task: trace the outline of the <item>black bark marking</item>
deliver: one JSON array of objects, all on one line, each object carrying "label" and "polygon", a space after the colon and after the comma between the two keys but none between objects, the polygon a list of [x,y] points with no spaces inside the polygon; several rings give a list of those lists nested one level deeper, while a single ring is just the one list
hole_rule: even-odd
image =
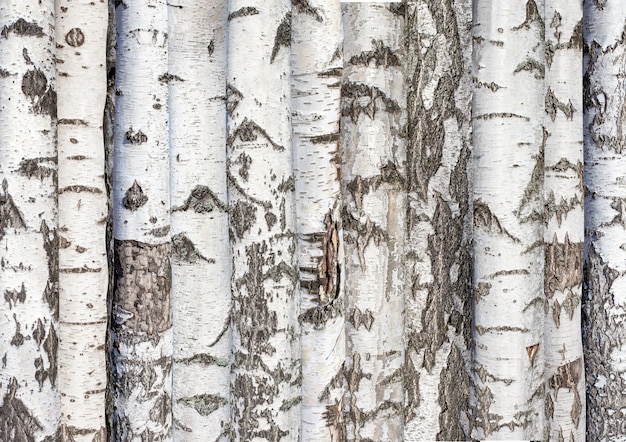
[{"label": "black bark marking", "polygon": [[45,327],[43,323],[40,318],[37,321],[36,325],[33,330],[32,335],[33,338],[37,345],[38,350],[40,350],[41,345],[43,342],[45,338],[46,332]]},{"label": "black bark marking", "polygon": [[469,377],[465,366],[464,357],[459,349],[456,345],[453,344],[447,360],[446,368],[441,371],[439,386],[439,390],[438,401],[442,411],[439,416],[440,430],[437,436],[437,440],[464,440],[466,437],[466,432],[463,427],[464,426],[459,420],[459,416],[465,416],[469,407]]},{"label": "black bark marking", "polygon": [[482,428],[487,436],[497,430],[500,426],[500,422],[503,417],[495,413],[490,413],[490,407],[493,402],[493,394],[487,385],[484,389],[479,386],[474,384],[473,387],[475,391],[475,395],[478,400],[478,404],[476,406],[472,407],[474,412],[473,414],[474,426]]},{"label": "black bark marking", "polygon": [[259,135],[265,138],[270,145],[276,150],[280,151],[284,151],[284,147],[275,143],[264,129],[252,120],[245,118],[242,122],[228,138],[227,141],[227,145],[231,147],[237,139],[244,143],[251,143],[257,141]]},{"label": "black bark marking", "polygon": [[403,18],[406,14],[407,8],[407,3],[403,1],[399,2],[393,2],[389,4],[388,9],[390,12]]},{"label": "black bark marking", "polygon": [[148,233],[148,234],[158,238],[162,238],[167,236],[169,234],[170,230],[170,225],[160,227],[151,229]]},{"label": "black bark marking", "polygon": [[556,298],[552,306],[553,310],[553,320],[555,324],[555,325],[559,329],[560,325],[561,305],[560,304]]},{"label": "black bark marking", "polygon": [[20,36],[44,37],[46,35],[43,31],[43,28],[38,25],[34,22],[28,22],[22,18],[20,18],[10,25],[6,26],[2,29],[1,34],[5,39],[8,38],[9,33],[13,32],[15,35]]},{"label": "black bark marking", "polygon": [[59,189],[59,194],[62,194],[66,192],[80,193],[84,192],[96,194],[101,194],[103,193],[101,189],[94,187],[79,185],[72,185],[74,186],[69,186],[62,188]]},{"label": "black bark marking", "polygon": [[216,207],[223,212],[229,211],[227,207],[208,186],[200,185],[196,185],[192,190],[183,205],[172,208],[172,212],[192,210],[196,213],[211,213]]},{"label": "black bark marking", "polygon": [[198,250],[190,239],[183,233],[179,233],[171,237],[172,247],[172,259],[175,261],[193,264],[200,260],[210,263],[215,263],[215,260],[204,257]]},{"label": "black bark marking", "polygon": [[228,19],[229,21],[236,18],[252,15],[256,15],[259,14],[259,10],[257,8],[253,7],[242,7],[242,8],[229,14]]},{"label": "black bark marking", "polygon": [[522,115],[512,113],[504,112],[497,112],[495,113],[491,113],[478,115],[473,117],[474,119],[479,120],[481,119],[484,120],[492,119],[497,118],[515,118],[522,119],[526,121],[530,121],[530,118],[527,117]]},{"label": "black bark marking", "polygon": [[9,309],[11,309],[18,304],[16,302],[24,303],[26,298],[26,292],[25,287],[23,281],[20,290],[14,289],[5,289],[4,297],[5,301],[9,303]]},{"label": "black bark marking", "polygon": [[102,268],[96,268],[88,267],[86,264],[81,267],[63,268],[59,269],[59,273],[66,274],[73,274],[94,273],[98,273],[102,271]]},{"label": "black bark marking", "polygon": [[342,67],[334,67],[336,68],[331,68],[327,70],[317,73],[317,77],[320,78],[326,78],[335,77],[340,78],[342,77],[343,69]]},{"label": "black bark marking", "polygon": [[551,299],[556,291],[574,290],[581,286],[583,277],[583,262],[584,242],[571,243],[566,233],[564,240],[561,244],[555,234],[552,242],[545,245],[545,279],[544,284],[546,298]]},{"label": "black bark marking", "polygon": [[335,143],[340,141],[340,134],[339,132],[335,132],[335,133],[313,136],[309,138],[310,142],[314,144],[322,144]]},{"label": "black bark marking", "polygon": [[0,77],[2,78],[6,78],[12,75],[9,71],[3,68],[0,68]]},{"label": "black bark marking", "polygon": [[363,313],[358,307],[354,307],[349,317],[349,321],[356,331],[362,324],[368,332],[370,331],[375,319],[373,313],[367,308]]},{"label": "black bark marking", "polygon": [[252,164],[252,158],[243,151],[234,161],[231,161],[231,164],[239,165],[239,174],[244,181],[247,182],[249,178],[249,171]]},{"label": "black bark marking", "polygon": [[255,206],[244,201],[238,200],[231,208],[230,214],[231,216],[231,223],[235,230],[236,235],[240,240],[245,233],[249,231],[256,222],[256,212],[257,208]]},{"label": "black bark marking", "polygon": [[44,95],[47,89],[48,83],[47,77],[45,75],[39,68],[27,70],[22,79],[22,91],[32,102]]},{"label": "black bark marking", "polygon": [[558,393],[560,388],[566,388],[569,390],[577,390],[579,381],[584,374],[584,370],[582,358],[580,358],[558,367],[548,381],[550,388],[554,390],[554,401],[558,400]]},{"label": "black bark marking", "polygon": [[274,213],[270,212],[266,212],[265,215],[265,219],[268,229],[268,231],[271,231],[272,227],[277,223],[278,219]]},{"label": "black bark marking", "polygon": [[552,189],[544,201],[545,213],[544,220],[546,224],[555,216],[556,217],[558,226],[560,227],[562,223],[563,217],[576,208],[577,206],[582,207],[583,201],[576,195],[568,201],[561,197],[561,201],[557,203],[555,194]]},{"label": "black bark marking", "polygon": [[[361,83],[351,82],[348,81],[343,83],[341,87],[342,109],[342,116],[351,117],[352,121],[356,124],[359,116],[363,114],[367,115],[370,119],[374,119],[377,112],[399,113],[401,109],[396,101],[388,97],[383,91],[376,87]],[[362,98],[369,98],[368,102],[363,103]]]},{"label": "black bark marking", "polygon": [[523,223],[531,221],[544,221],[545,206],[543,204],[543,192],[544,184],[545,164],[544,157],[545,145],[548,134],[544,128],[543,133],[543,140],[538,153],[535,159],[535,164],[532,173],[521,200],[518,208],[513,214]]},{"label": "black bark marking", "polygon": [[182,82],[186,81],[182,78],[180,76],[168,73],[166,73],[159,76],[158,81],[167,84],[173,81],[178,81]]},{"label": "black bark marking", "polygon": [[227,84],[226,92],[227,108],[227,113],[230,117],[234,117],[234,112],[239,103],[243,98],[242,93],[233,86],[231,84]]},{"label": "black bark marking", "polygon": [[518,26],[512,28],[513,32],[521,29],[530,30],[531,24],[535,23],[539,27],[541,40],[543,40],[545,36],[545,24],[542,18],[538,8],[534,0],[528,0],[526,7],[526,16],[524,22]]},{"label": "black bark marking", "polygon": [[78,119],[59,119],[58,122],[59,125],[65,124],[70,125],[84,126],[88,128],[89,124],[86,120]]},{"label": "black bark marking", "polygon": [[291,12],[287,12],[285,16],[279,25],[277,29],[273,47],[270,59],[270,65],[274,61],[279,52],[281,47],[290,47],[291,43]]},{"label": "black bark marking", "polygon": [[149,140],[148,139],[147,135],[145,134],[140,130],[135,133],[132,127],[125,133],[125,140],[130,143],[134,145],[140,145],[145,143]]},{"label": "black bark marking", "polygon": [[212,38],[207,46],[207,50],[210,57],[213,53],[215,48],[215,43],[213,39]]},{"label": "black bark marking", "polygon": [[113,303],[116,307],[113,314],[112,328],[117,333],[123,333],[125,329],[147,335],[148,340],[159,339],[158,334],[171,328],[171,315],[170,300],[171,292],[171,267],[170,263],[171,249],[170,243],[155,245],[148,244],[132,240],[115,240],[115,287],[113,299]]},{"label": "black bark marking", "polygon": [[372,44],[373,50],[362,52],[358,55],[353,56],[348,60],[348,64],[353,65],[363,65],[368,67],[373,60],[376,67],[384,67],[384,68],[401,66],[400,58],[396,54],[389,46],[386,46],[382,40],[372,40]]},{"label": "black bark marking", "polygon": [[289,176],[286,180],[281,181],[281,182],[277,187],[278,192],[282,193],[286,193],[295,191],[295,180],[293,176]]},{"label": "black bark marking", "polygon": [[56,321],[59,317],[59,279],[58,275],[59,263],[58,259],[59,239],[58,230],[55,228],[50,231],[44,219],[40,227],[40,232],[43,238],[43,246],[47,256],[48,274],[47,284],[44,290],[43,297],[46,301]]},{"label": "black bark marking", "polygon": [[[357,236],[356,238],[357,250],[362,271],[365,272],[366,268],[364,254],[365,249],[372,239],[377,247],[381,241],[386,241],[389,239],[387,234],[383,229],[368,218],[364,223],[360,221],[353,215],[349,213],[344,206],[342,214],[342,222],[346,232],[355,232]],[[351,234],[346,234],[345,241],[352,244],[355,240]]]},{"label": "black bark marking", "polygon": [[344,441],[346,436],[345,434],[344,407],[344,399],[342,396],[339,400],[335,399],[335,404],[326,405],[326,409],[323,414],[323,417],[326,422],[326,426],[329,427],[334,428],[337,433],[337,441]]},{"label": "black bark marking", "polygon": [[25,229],[26,225],[22,214],[15,203],[12,196],[8,193],[8,183],[5,177],[2,183],[2,193],[0,193],[0,240],[3,238],[7,228],[20,229]]},{"label": "black bark marking", "polygon": [[208,416],[215,411],[227,404],[229,402],[223,397],[218,395],[206,394],[194,395],[196,396],[178,398],[177,403],[193,408],[202,416]]},{"label": "black bark marking", "polygon": [[10,345],[14,346],[19,348],[24,342],[25,338],[23,334],[20,332],[21,326],[17,319],[17,316],[14,312],[13,317],[16,324],[16,329],[15,333],[10,342]]},{"label": "black bark marking", "polygon": [[65,40],[67,44],[73,47],[79,47],[83,45],[85,40],[84,34],[80,28],[73,28],[65,35]]},{"label": "black bark marking", "polygon": [[543,79],[545,76],[545,66],[536,60],[531,58],[529,58],[519,64],[515,69],[513,73],[518,73],[524,71],[532,72],[536,70],[535,77],[537,79]]},{"label": "black bark marking", "polygon": [[479,199],[474,201],[474,226],[480,228],[485,228],[486,231],[493,234],[500,234],[506,236],[516,243],[520,243],[520,240],[509,233],[501,224],[498,218],[483,201],[480,197]]},{"label": "black bark marking", "polygon": [[57,370],[58,341],[58,337],[54,328],[51,323],[50,325],[47,336],[43,344],[43,349],[47,357],[49,365],[48,370],[46,370],[46,376],[50,383],[54,387],[56,383],[57,374]]},{"label": "black bark marking", "polygon": [[122,201],[122,206],[128,210],[132,212],[145,205],[148,201],[148,197],[144,194],[142,189],[135,179],[133,184],[127,191]]},{"label": "black bark marking", "polygon": [[298,13],[306,14],[310,15],[316,19],[320,23],[324,21],[322,16],[320,14],[318,8],[312,7],[308,0],[292,0],[292,6],[296,9]]},{"label": "black bark marking", "polygon": [[199,353],[187,358],[179,358],[174,360],[174,362],[187,365],[196,364],[205,366],[209,366],[216,365],[222,367],[226,367],[229,365],[229,361],[225,359],[219,359],[209,354],[205,353]]},{"label": "black bark marking", "polygon": [[8,384],[7,389],[0,407],[0,435],[5,442],[36,442],[35,435],[40,431],[44,429],[35,416],[16,395],[17,391],[19,387],[16,378],[11,378]]},{"label": "black bark marking", "polygon": [[376,191],[382,184],[388,184],[400,189],[404,189],[406,180],[400,173],[395,163],[389,161],[381,167],[379,175],[363,178],[359,175],[358,175],[351,181],[346,184],[346,186],[352,197],[358,210],[362,210],[363,206],[363,197],[372,191]]}]

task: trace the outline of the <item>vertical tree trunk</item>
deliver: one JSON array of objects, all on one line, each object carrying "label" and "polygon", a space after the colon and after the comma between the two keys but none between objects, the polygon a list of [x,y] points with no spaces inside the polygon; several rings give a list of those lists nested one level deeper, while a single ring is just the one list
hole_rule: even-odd
[{"label": "vertical tree trunk", "polygon": [[546,379],[546,422],[551,440],[583,440],[585,436],[585,387],[582,338],[580,330],[584,233],[583,191],[582,106],[582,77],[579,72],[582,62],[582,1],[560,0],[545,0],[546,33],[545,126],[546,131],[545,152],[545,276],[544,287],[546,298],[545,338]]},{"label": "vertical tree trunk", "polygon": [[302,334],[302,441],[340,441],[343,434],[343,378],[341,372],[345,358],[345,340],[343,278],[343,246],[341,220],[341,143],[339,130],[343,35],[341,25],[341,5],[335,0],[294,1],[292,36],[292,88],[293,142],[295,161],[295,184],[298,233]]},{"label": "vertical tree trunk", "polygon": [[57,87],[59,199],[59,294],[60,316],[59,351],[59,386],[61,393],[61,439],[65,441],[81,441],[106,440],[105,417],[105,395],[107,379],[104,348],[107,325],[107,307],[108,267],[106,249],[107,196],[104,179],[103,113],[106,96],[106,70],[105,63],[108,8],[106,3],[60,1],[56,3],[56,38],[58,73]]},{"label": "vertical tree trunk", "polygon": [[403,127],[405,123],[403,61],[403,15],[383,3],[343,4],[344,50],[344,67],[342,89],[342,134],[344,166],[342,171],[344,202],[343,224],[345,231],[348,352],[345,374],[348,386],[349,418],[347,436],[349,440],[401,440],[403,436],[403,402],[404,398],[402,366],[404,362],[403,323],[404,295],[407,287],[402,266],[406,207],[404,163],[406,156]]},{"label": "vertical tree trunk", "polygon": [[114,390],[116,406],[113,421],[113,437],[115,441],[171,440],[172,327],[170,307],[171,274],[170,253],[168,117],[167,9],[165,0],[138,0],[131,2],[120,2],[117,7],[117,33],[116,92],[114,192],[115,280],[112,326],[114,361]]},{"label": "vertical tree trunk", "polygon": [[228,230],[226,166],[226,43],[227,1],[213,2],[210,6],[194,0],[183,0],[169,7],[169,92],[172,229],[172,301],[174,341],[173,390],[173,438],[180,441],[217,440],[229,434],[229,364],[231,345],[230,320],[230,286],[231,264]]},{"label": "vertical tree trunk", "polygon": [[626,168],[626,139],[624,135],[626,94],[623,78],[626,74],[624,59],[626,55],[626,27],[624,21],[626,14],[626,2],[584,1],[584,41],[585,47],[584,70],[584,84],[585,200],[585,289],[583,329],[584,333],[587,380],[587,432],[589,440],[600,441],[617,440],[625,435],[624,392],[626,385],[626,345],[626,333],[623,323],[626,287],[626,183],[624,172]]},{"label": "vertical tree trunk", "polygon": [[56,77],[54,61],[54,1],[19,0],[3,2],[0,23],[0,177],[2,184],[0,194],[0,292],[3,298],[0,325],[0,441],[57,441],[60,418],[57,362],[59,306],[58,301],[56,101]]},{"label": "vertical tree trunk", "polygon": [[290,76],[289,59],[291,35],[291,0],[229,0],[228,116],[228,184],[230,215],[230,233],[233,257],[232,293],[233,297],[233,358],[231,378],[231,416],[233,440],[273,440],[296,441],[300,439],[300,387],[301,381],[298,272],[296,266],[296,229],[294,209],[294,185],[290,115]]},{"label": "vertical tree trunk", "polygon": [[475,6],[474,31],[473,169],[474,173],[474,350],[473,375],[470,398],[473,430],[471,437],[482,438],[544,439],[544,356],[543,339],[544,317],[543,268],[543,189],[545,132],[540,123],[544,117],[544,3],[538,0],[516,0],[507,3],[507,7],[490,0],[479,0]]},{"label": "vertical tree trunk", "polygon": [[471,145],[471,35],[467,31],[471,23],[471,0],[421,0],[408,3],[407,20],[408,53],[407,57],[408,109],[407,184],[409,195],[407,218],[407,264],[410,268],[411,290],[406,302],[406,380],[407,390],[405,440],[464,440],[469,433],[468,407],[469,393],[469,353],[471,333],[471,204],[469,192]]}]

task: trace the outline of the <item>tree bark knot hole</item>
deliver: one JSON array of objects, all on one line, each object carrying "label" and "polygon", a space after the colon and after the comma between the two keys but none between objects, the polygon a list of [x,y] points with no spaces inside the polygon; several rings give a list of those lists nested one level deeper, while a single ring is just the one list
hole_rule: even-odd
[{"label": "tree bark knot hole", "polygon": [[73,28],[65,35],[65,40],[67,44],[73,47],[79,47],[83,45],[85,40],[84,34],[80,28]]},{"label": "tree bark knot hole", "polygon": [[123,207],[133,212],[147,203],[148,197],[144,194],[142,188],[135,179],[133,184],[127,191],[122,201]]}]

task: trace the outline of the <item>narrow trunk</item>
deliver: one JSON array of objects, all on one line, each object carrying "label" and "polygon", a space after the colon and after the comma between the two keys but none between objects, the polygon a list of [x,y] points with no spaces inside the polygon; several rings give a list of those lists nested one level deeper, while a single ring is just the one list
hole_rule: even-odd
[{"label": "narrow trunk", "polygon": [[105,395],[107,379],[104,348],[107,324],[107,303],[108,269],[106,246],[107,197],[104,179],[104,152],[102,122],[106,93],[106,72],[105,63],[108,8],[106,3],[78,2],[59,0],[56,4],[56,39],[58,72],[57,89],[59,198],[59,294],[60,316],[59,349],[59,386],[61,393],[61,441],[82,441],[105,440]]},{"label": "narrow trunk", "polygon": [[223,0],[208,5],[194,0],[182,0],[169,7],[169,108],[171,183],[172,284],[174,348],[173,379],[173,436],[176,441],[217,440],[228,437],[229,429],[229,364],[231,345],[230,320],[230,284],[231,262],[228,232],[226,165],[226,44],[227,2]]},{"label": "narrow trunk", "polygon": [[116,8],[117,22],[116,101],[113,197],[115,248],[115,283],[112,318],[114,395],[113,439],[126,441],[171,440],[172,328],[170,305],[171,274],[170,255],[168,117],[167,83],[170,79],[167,60],[167,8],[165,0],[137,0],[132,2],[120,2]]},{"label": "narrow trunk", "polygon": [[16,0],[3,2],[0,21],[0,179],[2,186],[0,193],[0,291],[2,298],[0,329],[0,383],[1,387],[0,412],[0,441],[57,441],[60,417],[57,362],[59,307],[58,293],[57,226],[56,75],[54,61],[54,2],[50,0]]},{"label": "narrow trunk", "polygon": [[343,220],[345,244],[348,351],[344,373],[348,386],[348,406],[347,439],[358,441],[402,440],[403,436],[403,404],[404,398],[402,366],[404,362],[403,321],[404,297],[407,286],[402,265],[404,249],[406,162],[404,127],[405,123],[403,61],[403,14],[383,3],[343,4],[344,50],[344,68],[342,86],[342,137],[344,166],[342,171],[344,207]]},{"label": "narrow trunk", "polygon": [[543,191],[545,131],[540,124],[544,118],[544,3],[538,0],[516,0],[508,2],[506,9],[497,1],[479,0],[475,6],[474,31],[473,165],[474,177],[474,267],[473,370],[470,397],[472,436],[481,439],[487,438],[544,439],[544,348],[543,337],[544,319],[543,266],[544,256]]},{"label": "narrow trunk", "polygon": [[587,438],[596,441],[610,441],[622,438],[626,430],[626,420],[624,394],[626,387],[626,331],[622,322],[626,311],[626,212],[626,135],[624,129],[626,122],[626,88],[624,84],[626,47],[626,2],[584,1],[584,92],[585,196],[585,282],[583,326],[587,381]]},{"label": "narrow trunk", "polygon": [[581,329],[580,331],[584,233],[583,191],[582,106],[582,77],[579,70],[582,65],[582,1],[562,0],[545,0],[546,33],[545,126],[546,131],[544,176],[545,226],[544,234],[545,248],[545,276],[544,287],[546,299],[545,319],[546,399],[545,405],[547,426],[550,440],[583,440],[585,436],[585,385]]},{"label": "narrow trunk", "polygon": [[407,261],[411,290],[406,302],[406,380],[407,390],[405,408],[406,423],[404,440],[464,440],[469,433],[469,351],[471,343],[471,206],[469,185],[471,166],[471,34],[467,31],[471,25],[471,0],[421,0],[408,4],[407,21],[408,144],[407,149],[408,202],[407,223]]},{"label": "narrow trunk", "polygon": [[343,281],[343,246],[341,220],[341,145],[339,129],[340,111],[340,82],[343,64],[342,48],[341,7],[337,0],[294,0],[292,35],[292,88],[293,142],[295,161],[295,180],[300,282],[302,337],[302,441],[339,441],[343,435],[343,378],[341,372],[345,357],[345,339]]},{"label": "narrow trunk", "polygon": [[298,272],[296,266],[296,227],[294,209],[294,179],[292,161],[289,60],[291,36],[291,0],[229,0],[228,117],[228,185],[230,216],[230,233],[233,261],[232,291],[233,360],[231,374],[231,416],[233,440],[299,441],[300,437],[300,394],[301,380]]}]

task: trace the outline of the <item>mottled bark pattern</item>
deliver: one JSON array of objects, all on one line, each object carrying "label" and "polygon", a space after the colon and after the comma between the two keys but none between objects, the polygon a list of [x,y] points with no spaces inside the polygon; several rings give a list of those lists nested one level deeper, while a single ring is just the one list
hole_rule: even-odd
[{"label": "mottled bark pattern", "polygon": [[624,22],[626,2],[602,2],[589,0],[584,2],[584,83],[583,103],[584,107],[585,195],[585,258],[583,314],[583,330],[586,370],[587,392],[587,436],[590,440],[607,441],[621,439],[626,432],[626,414],[624,397],[626,372],[624,361],[626,357],[626,332],[623,325],[626,308],[626,185],[625,175],[626,165],[626,135],[624,131],[626,124],[626,90],[623,79],[626,74],[626,28]]},{"label": "mottled bark pattern", "polygon": [[0,236],[2,243],[0,250],[0,361],[0,440],[20,442],[54,440],[58,438],[60,415],[60,400],[58,392],[58,337],[59,333],[57,195],[56,100],[56,83],[54,29],[54,1],[3,2],[0,23],[0,179],[2,186],[0,193]]},{"label": "mottled bark pattern", "polygon": [[473,357],[470,395],[471,437],[478,438],[542,440],[545,436],[544,321],[543,260],[544,215],[543,202],[544,155],[546,133],[541,124],[545,116],[544,76],[544,2],[539,0],[517,0],[508,2],[506,8],[494,1],[485,0],[475,3],[473,67],[474,83],[473,112],[474,278]]},{"label": "mottled bark pattern", "polygon": [[[233,359],[231,371],[231,440],[299,441],[300,433],[301,381],[298,272],[296,265],[296,227],[294,213],[294,185],[290,115],[290,74],[289,57],[291,36],[291,1],[258,1],[229,0],[228,69],[227,75],[229,104],[227,150],[227,165],[233,271],[232,280],[233,309],[232,313]],[[259,72],[263,72],[263,83],[259,83]]]},{"label": "mottled bark pattern", "polygon": [[468,370],[471,316],[470,294],[472,265],[470,256],[471,220],[469,177],[471,152],[471,37],[466,31],[471,23],[471,1],[432,0],[409,3],[407,10],[407,44],[408,122],[407,171],[409,196],[406,225],[408,232],[406,262],[410,270],[411,289],[406,302],[405,336],[407,348],[406,383],[410,387],[405,404],[406,425],[403,440],[462,440],[469,432],[468,408],[469,392]]},{"label": "mottled bark pattern", "polygon": [[347,385],[345,426],[344,437],[356,441],[401,440],[403,436],[404,297],[407,287],[403,265],[406,192],[405,90],[403,70],[398,60],[404,60],[403,33],[403,17],[396,15],[383,3],[343,4],[344,52],[344,66],[342,82],[342,109],[341,132],[343,148],[342,178],[343,184],[343,221],[346,261],[345,265],[347,352],[344,374]]}]

